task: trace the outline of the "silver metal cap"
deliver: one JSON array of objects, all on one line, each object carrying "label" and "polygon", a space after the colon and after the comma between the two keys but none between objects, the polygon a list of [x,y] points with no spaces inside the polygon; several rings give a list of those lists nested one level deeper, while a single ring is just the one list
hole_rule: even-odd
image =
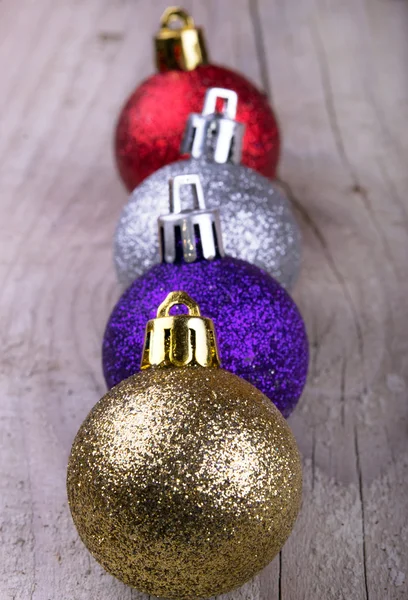
[{"label": "silver metal cap", "polygon": [[[199,176],[195,174],[177,175],[169,181],[169,193],[170,213],[159,217],[158,221],[161,257],[162,261],[166,263],[185,262],[190,263],[200,259],[210,260],[224,255],[219,214],[218,209],[210,209],[206,207],[203,191]],[[181,189],[184,185],[192,188],[194,203],[192,209],[181,210]]]},{"label": "silver metal cap", "polygon": [[[235,120],[237,109],[238,96],[234,91],[222,88],[210,88],[206,93],[202,114],[194,113],[189,116],[181,148],[181,154],[189,154],[195,159],[205,156],[219,164],[230,162],[234,164],[240,164],[242,155],[242,143],[245,126]],[[222,111],[218,114],[216,107],[218,98],[224,101]]]}]

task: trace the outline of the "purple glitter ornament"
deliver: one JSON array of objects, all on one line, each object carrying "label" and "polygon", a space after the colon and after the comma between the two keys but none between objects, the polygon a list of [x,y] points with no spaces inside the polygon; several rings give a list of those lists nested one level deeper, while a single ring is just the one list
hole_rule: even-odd
[{"label": "purple glitter ornament", "polygon": [[[103,344],[103,365],[106,381],[109,388],[138,371],[140,366],[146,322],[154,317],[158,306],[171,291],[183,290],[197,301],[203,313],[213,320],[216,328],[222,367],[250,382],[267,395],[286,418],[292,412],[302,392],[306,379],[308,363],[308,342],[303,320],[293,300],[280,284],[259,268],[246,262],[223,255],[222,243],[216,211],[206,209],[199,181],[193,176],[179,176],[173,180],[178,186],[188,183],[195,185],[197,203],[201,210],[180,211],[180,198],[175,203],[174,192],[170,204],[172,213],[159,219],[163,262],[153,267],[135,281],[122,296],[114,308],[106,328]],[[174,307],[173,315],[181,308]]]}]

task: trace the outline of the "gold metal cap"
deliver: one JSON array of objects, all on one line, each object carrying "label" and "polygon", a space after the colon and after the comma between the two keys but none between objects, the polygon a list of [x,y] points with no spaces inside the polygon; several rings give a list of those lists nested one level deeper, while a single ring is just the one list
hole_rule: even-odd
[{"label": "gold metal cap", "polygon": [[207,51],[204,36],[201,28],[196,27],[193,19],[188,12],[179,7],[169,7],[164,12],[161,18],[161,25],[159,30],[155,37],[156,65],[159,72],[165,72],[171,70],[178,70],[187,71],[194,70],[197,66],[208,63]]},{"label": "gold metal cap", "polygon": [[[153,366],[168,367],[200,366],[205,367],[219,367],[220,363],[214,327],[212,320],[201,316],[199,306],[186,292],[176,291],[169,294],[162,304],[158,307],[157,318],[150,320],[146,327],[145,340],[142,358],[141,369],[146,369]],[[176,305],[185,305],[188,309],[188,314],[170,316],[170,309]]]}]

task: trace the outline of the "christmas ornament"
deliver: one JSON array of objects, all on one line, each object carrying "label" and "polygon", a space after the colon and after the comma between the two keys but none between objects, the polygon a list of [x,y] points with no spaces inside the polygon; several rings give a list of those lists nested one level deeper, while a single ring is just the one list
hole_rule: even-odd
[{"label": "christmas ornament", "polygon": [[[147,326],[141,371],[115,387],[100,400],[83,423],[74,441],[68,467],[67,487],[70,509],[82,541],[107,571],[129,585],[154,596],[178,599],[197,599],[223,593],[244,583],[271,561],[289,536],[300,508],[302,481],[300,458],[294,437],[282,416],[263,394],[248,383],[220,368],[214,328],[211,319],[201,317],[198,305],[183,292],[173,292],[165,300]],[[171,306],[182,303],[188,308],[188,314],[170,316]]]},{"label": "christmas ornament", "polygon": [[171,7],[164,12],[161,21],[161,27],[155,39],[157,68],[160,72],[146,79],[132,94],[121,111],[117,125],[115,139],[115,151],[118,170],[129,192],[145,178],[163,166],[180,158],[180,146],[186,121],[189,115],[201,110],[206,89],[210,87],[227,87],[238,93],[240,101],[237,117],[238,121],[247,125],[243,146],[243,163],[270,178],[274,176],[279,156],[279,134],[276,120],[265,95],[244,77],[227,68],[209,64],[202,30],[196,27],[190,15],[181,8]]},{"label": "christmas ornament", "polygon": [[[207,90],[202,114],[190,114],[183,143],[183,153],[191,153],[192,159],[173,163],[164,167],[149,177],[135,189],[121,215],[115,235],[114,258],[119,281],[126,286],[156,262],[158,253],[158,241],[154,233],[158,216],[168,209],[168,180],[179,174],[198,173],[210,207],[220,208],[222,227],[226,253],[234,257],[244,259],[266,270],[289,290],[293,284],[299,272],[301,249],[301,239],[300,232],[287,200],[281,191],[268,180],[254,171],[240,164],[244,126],[235,120],[238,99],[235,91],[217,88]],[[221,113],[216,112],[217,100],[224,100],[224,107]]]},{"label": "christmas ornament", "polygon": [[[170,213],[159,218],[160,240],[162,263],[153,267],[135,281],[121,297],[113,310],[105,332],[103,346],[103,368],[108,387],[112,387],[138,370],[141,358],[140,354],[146,321],[154,316],[155,307],[174,289],[183,289],[197,300],[202,308],[214,321],[218,331],[224,367],[252,383],[272,400],[285,416],[289,415],[299,399],[305,383],[308,363],[308,343],[303,321],[294,302],[282,286],[261,269],[244,261],[224,255],[218,210],[206,208],[202,187],[198,175],[179,175],[172,180],[170,188]],[[194,200],[194,210],[181,210],[181,191],[188,186],[192,189]]]}]

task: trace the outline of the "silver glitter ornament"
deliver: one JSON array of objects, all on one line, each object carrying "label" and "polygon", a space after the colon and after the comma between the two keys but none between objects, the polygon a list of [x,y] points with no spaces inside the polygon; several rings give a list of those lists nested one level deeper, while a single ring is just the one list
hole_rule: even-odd
[{"label": "silver glitter ornament", "polygon": [[[125,287],[159,260],[159,246],[157,236],[157,220],[160,215],[168,212],[168,181],[178,175],[198,174],[203,187],[208,206],[220,209],[225,254],[252,263],[265,270],[287,288],[291,289],[299,272],[301,252],[301,235],[287,199],[278,187],[256,172],[240,164],[244,126],[235,120],[237,101],[237,94],[231,90],[213,88],[207,91],[202,114],[192,114],[188,121],[181,151],[190,154],[191,158],[165,166],[146,179],[134,190],[122,212],[116,231],[114,245],[114,260],[119,281]],[[224,100],[224,105],[221,113],[216,112],[217,99]]]}]

